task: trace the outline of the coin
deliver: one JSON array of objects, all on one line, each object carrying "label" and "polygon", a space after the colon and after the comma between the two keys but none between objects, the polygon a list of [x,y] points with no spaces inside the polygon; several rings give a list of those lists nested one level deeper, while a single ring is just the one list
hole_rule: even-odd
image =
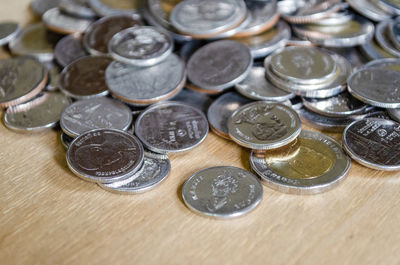
[{"label": "coin", "polygon": [[172,11],[177,4],[183,1],[181,0],[148,0],[147,3],[147,8],[150,13],[154,18],[154,19],[158,21],[162,28],[168,29],[172,29],[173,27],[169,19]]},{"label": "coin", "polygon": [[398,18],[393,21],[390,22],[388,26],[388,34],[392,44],[398,51],[400,48],[400,19]]},{"label": "coin", "polygon": [[8,44],[12,39],[16,37],[16,36],[20,30],[20,25],[19,27],[18,23],[13,22],[9,21],[11,22],[1,22],[0,25],[0,46],[2,46]]},{"label": "coin", "polygon": [[93,55],[103,55],[108,54],[108,46],[109,42],[115,34],[121,31],[121,30],[135,26],[141,25],[140,21],[138,21],[136,17],[131,15],[126,14],[124,15],[118,15],[108,16],[100,19],[92,24],[87,30],[83,38],[83,42],[84,46],[89,53]]},{"label": "coin", "polygon": [[313,23],[322,26],[332,26],[341,25],[350,22],[354,17],[353,13],[351,13],[347,10],[341,10],[341,11],[334,13],[331,14],[327,17],[322,19],[315,22]]},{"label": "coin", "polygon": [[122,131],[111,129],[97,129],[85,133],[77,137],[70,145],[67,152],[67,162],[68,166],[73,173],[84,180],[100,183],[107,183],[124,180],[130,177],[140,169],[143,163],[144,157],[144,150],[142,145],[138,139],[131,134]]},{"label": "coin", "polygon": [[109,57],[103,56],[85,56],[74,61],[63,70],[60,76],[59,83],[60,89],[67,95],[76,99],[85,99],[107,95],[109,93],[105,78],[105,73],[108,66],[112,61]]},{"label": "coin", "polygon": [[385,58],[389,58],[394,57],[384,49],[377,44],[377,43],[373,38],[362,45],[359,46],[364,55],[370,60],[380,59]]},{"label": "coin", "polygon": [[146,26],[138,26],[123,30],[113,36],[109,43],[109,52],[114,59],[119,61],[137,66],[151,66],[159,63],[166,59],[172,52],[174,46],[172,37],[166,32],[154,27]]},{"label": "coin", "polygon": [[375,38],[378,44],[387,52],[392,55],[391,57],[395,56],[396,57],[400,57],[400,51],[396,49],[396,48],[390,39],[389,32],[389,25],[391,21],[392,20],[387,20],[380,22],[376,27],[375,34]]},{"label": "coin", "polygon": [[61,132],[60,136],[61,142],[63,146],[65,149],[66,150],[68,149],[71,143],[74,139],[63,132]]},{"label": "coin", "polygon": [[93,21],[93,20],[85,18],[81,18],[75,17],[62,13],[59,8],[54,8],[49,10],[44,14],[42,18],[45,25],[48,29],[57,33],[63,34],[82,33],[86,30]]},{"label": "coin", "polygon": [[140,19],[140,16],[138,10],[144,6],[145,1],[141,0],[87,0],[89,5],[98,15],[103,16],[120,15],[127,14],[134,15],[135,19]]},{"label": "coin", "polygon": [[45,87],[45,90],[50,91],[54,91],[58,89],[59,77],[61,70],[61,69],[58,64],[55,63],[57,62],[52,61],[41,63],[47,68],[48,74],[48,81]]},{"label": "coin", "polygon": [[263,183],[269,187],[284,193],[305,194],[315,194],[327,191],[335,187],[344,180],[351,166],[351,160],[343,151],[341,145],[333,139],[321,133],[310,131],[302,131],[298,139],[289,145],[277,150],[268,151],[262,156],[252,151],[250,158],[251,167],[261,178]]},{"label": "coin", "polygon": [[76,137],[83,133],[91,130],[103,128],[123,130],[127,130],[130,126],[132,122],[132,112],[128,107],[119,101],[103,97],[96,98],[85,100],[76,101],[65,109],[62,114],[60,122],[60,125],[63,131],[68,135],[72,137]]},{"label": "coin", "polygon": [[363,66],[369,61],[359,50],[358,48],[352,47],[345,47],[343,48],[329,48],[328,50],[335,53],[340,55],[346,59],[353,67],[353,69],[355,68],[359,68]]},{"label": "coin", "polygon": [[35,97],[44,88],[48,78],[47,69],[37,60],[31,57],[14,57],[16,58],[5,59],[0,61],[0,74],[1,78],[0,83],[0,108],[5,108],[25,102]]},{"label": "coin", "polygon": [[259,101],[241,107],[233,113],[228,122],[228,126],[229,134],[233,141],[244,147],[260,150],[268,150],[278,148],[287,144],[294,140],[299,134],[301,130],[301,121],[299,116],[292,108],[279,103],[271,103]]},{"label": "coin", "polygon": [[162,62],[153,66],[147,67],[139,67],[115,61],[110,64],[105,73],[106,81],[112,95],[117,98],[132,105],[145,106],[163,100],[171,98],[179,92],[183,87],[185,83],[186,77],[185,65],[177,55],[172,54]]},{"label": "coin", "polygon": [[169,101],[153,105],[146,109],[137,119],[135,125],[135,133],[145,146],[151,151],[162,154],[186,151],[195,147],[205,140],[208,132],[208,124],[205,115],[199,110],[188,105],[176,102],[167,102]]},{"label": "coin", "polygon": [[194,85],[203,89],[212,90],[217,90],[221,91],[230,87],[242,81],[246,77],[250,70],[252,65],[252,57],[249,49],[244,45],[238,42],[230,40],[223,40],[210,43],[197,50],[190,58],[187,65],[188,77],[189,79]]},{"label": "coin", "polygon": [[208,113],[207,112],[210,106],[213,101],[211,97],[206,94],[196,92],[186,89],[182,89],[177,95],[170,99],[172,101],[176,101],[187,104],[200,110],[204,113]]},{"label": "coin", "polygon": [[370,63],[365,64],[365,68],[371,68],[371,67],[387,69],[398,71],[400,71],[400,59],[398,58],[385,58],[383,59],[379,59],[368,62]]},{"label": "coin", "polygon": [[257,177],[251,173],[241,168],[226,166],[219,166],[205,169],[197,172],[188,179],[183,186],[182,191],[182,197],[187,207],[197,213],[207,216],[217,218],[232,218],[241,216],[251,211],[261,202],[263,194],[263,189],[261,184]]},{"label": "coin", "polygon": [[62,0],[33,0],[30,6],[32,10],[36,15],[41,17],[45,12],[53,8],[54,8],[58,7],[61,1]]},{"label": "coin", "polygon": [[387,109],[387,111],[391,118],[395,121],[400,122],[400,109]]},{"label": "coin", "polygon": [[382,0],[378,1],[379,5],[383,8],[392,11],[394,14],[399,15],[400,13],[400,3],[396,0]]},{"label": "coin", "polygon": [[81,35],[73,34],[66,36],[60,40],[57,44],[55,48],[55,58],[59,64],[63,67],[65,67],[77,59],[78,59],[87,55],[87,54],[82,44],[82,40]]},{"label": "coin", "polygon": [[86,18],[93,18],[97,16],[95,12],[88,6],[87,1],[88,0],[61,0],[61,1],[58,7],[64,12],[74,16]]},{"label": "coin", "polygon": [[39,131],[54,127],[58,124],[62,112],[71,102],[64,94],[57,92],[43,92],[33,99],[27,102],[14,106],[8,108],[4,115],[4,124],[9,129],[21,132],[28,132]]},{"label": "coin", "polygon": [[388,19],[390,19],[393,14],[390,12],[388,12],[379,7],[380,6],[376,3],[380,1],[380,0],[376,1],[362,0],[346,0],[347,3],[355,10],[367,18],[376,22],[382,21]]},{"label": "coin", "polygon": [[343,145],[345,150],[353,160],[367,167],[380,170],[400,170],[400,150],[399,146],[400,142],[400,124],[394,121],[381,119],[370,118],[357,121],[347,127],[343,134]]},{"label": "coin", "polygon": [[99,184],[100,187],[108,191],[121,194],[133,194],[142,193],[150,190],[154,188],[163,182],[167,177],[169,175],[171,166],[169,161],[168,156],[164,155],[147,152],[145,150],[144,157],[144,161],[141,169],[129,178],[125,180],[111,183]]}]

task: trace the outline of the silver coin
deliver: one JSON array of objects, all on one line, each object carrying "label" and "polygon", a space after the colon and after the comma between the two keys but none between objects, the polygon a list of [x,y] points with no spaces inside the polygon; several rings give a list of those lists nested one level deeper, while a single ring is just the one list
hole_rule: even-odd
[{"label": "silver coin", "polygon": [[387,109],[387,111],[391,118],[395,121],[400,123],[400,109]]},{"label": "silver coin", "polygon": [[62,114],[60,122],[60,125],[63,131],[68,135],[72,137],[76,137],[85,132],[95,129],[105,128],[123,130],[127,130],[130,126],[132,122],[132,113],[129,108],[119,101],[103,97],[99,98],[96,98],[85,100],[76,101],[65,109]]},{"label": "silver coin", "polygon": [[213,101],[211,97],[206,94],[197,92],[190,90],[186,89],[182,89],[177,95],[170,99],[171,101],[175,101],[187,104],[200,110],[204,113],[208,113],[207,112],[210,106]]},{"label": "silver coin", "polygon": [[206,39],[212,40],[216,40],[224,38],[228,38],[233,36],[237,34],[243,30],[251,21],[252,17],[252,14],[248,12],[247,12],[244,20],[238,25],[232,28],[217,34],[209,37]]},{"label": "silver coin", "polygon": [[379,7],[380,6],[376,3],[381,0],[376,1],[364,0],[346,0],[347,3],[355,10],[367,18],[376,22],[382,21],[388,19],[390,19],[393,14],[394,13],[388,12]]},{"label": "silver coin", "polygon": [[64,94],[55,92],[43,92],[33,99],[25,103],[14,106],[8,108],[4,115],[4,124],[9,129],[21,132],[35,132],[44,130],[50,128],[55,127],[58,123],[60,119],[62,111],[72,103]]},{"label": "silver coin", "polygon": [[253,151],[250,156],[250,163],[252,168],[261,178],[263,183],[271,188],[285,193],[302,194],[315,194],[327,191],[335,187],[342,182],[348,173],[351,166],[351,161],[348,156],[344,153],[340,144],[333,139],[321,133],[310,131],[302,131],[297,141],[279,152],[266,153],[262,156],[258,155]]},{"label": "silver coin", "polygon": [[109,52],[114,59],[119,61],[137,66],[151,66],[159,63],[166,59],[172,52],[173,48],[173,39],[168,33],[154,27],[146,26],[138,26],[123,30],[113,36],[109,43],[108,48]]},{"label": "silver coin", "polygon": [[254,100],[260,100],[281,102],[289,99],[295,96],[293,93],[287,92],[283,90],[278,88],[272,84],[266,79],[265,74],[265,69],[262,67],[252,67],[250,72],[246,79],[239,83],[235,85],[236,90],[244,96]]},{"label": "silver coin", "polygon": [[74,61],[80,58],[88,55],[83,46],[81,36],[72,34],[64,37],[58,42],[55,48],[55,58],[58,63],[63,67],[65,67]]},{"label": "silver coin", "polygon": [[45,25],[48,29],[58,33],[63,34],[83,33],[89,26],[93,21],[92,19],[74,17],[63,13],[58,8],[54,8],[49,10],[44,14],[42,18]]},{"label": "silver coin", "polygon": [[376,26],[375,37],[375,38],[378,44],[386,51],[392,55],[391,57],[400,57],[400,50],[397,50],[396,48],[392,42],[389,36],[389,27],[391,20],[386,20],[381,22]]},{"label": "silver coin", "polygon": [[189,150],[195,147],[204,141],[208,133],[208,123],[204,114],[199,110],[188,105],[176,102],[167,101],[165,102],[153,105],[146,109],[138,118],[135,124],[135,133],[145,146],[150,150],[154,152],[163,154],[168,153],[180,152]]},{"label": "silver coin", "polygon": [[383,170],[400,170],[400,124],[394,121],[370,118],[364,120],[356,121],[347,127],[343,134],[343,145],[345,150],[352,159],[363,165],[374,169]]},{"label": "silver coin", "polygon": [[400,71],[400,59],[398,58],[385,58],[383,59],[378,59],[368,62],[370,63],[365,64],[365,68],[373,68],[371,67],[380,68],[394,70]]},{"label": "silver coin", "polygon": [[136,194],[145,192],[150,190],[154,188],[163,182],[167,177],[169,175],[171,166],[169,161],[168,156],[164,155],[147,152],[145,150],[144,157],[144,161],[142,166],[140,170],[126,180],[109,183],[99,184],[100,187],[108,191],[120,194]]},{"label": "silver coin", "polygon": [[62,144],[65,149],[66,150],[67,150],[74,139],[63,132],[61,132],[60,136],[60,140]]},{"label": "silver coin", "polygon": [[54,8],[58,7],[61,1],[62,0],[33,0],[30,6],[32,10],[36,15],[41,17],[45,12],[53,8]]},{"label": "silver coin", "polygon": [[105,74],[106,76],[106,81],[110,91],[113,96],[133,105],[144,106],[163,100],[171,98],[179,92],[183,87],[185,83],[186,77],[185,65],[177,55],[171,54],[162,62],[153,66],[147,67],[138,67],[131,65],[113,61],[108,67]]},{"label": "silver coin", "polygon": [[195,52],[188,61],[187,68],[189,80],[196,86],[207,90],[217,90],[221,91],[230,87],[242,81],[247,75],[251,69],[253,60],[249,49],[244,45],[236,41],[228,40],[219,41],[213,42],[204,46]]},{"label": "silver coin", "polygon": [[261,184],[257,177],[251,173],[243,169],[234,167],[220,166],[205,169],[197,172],[188,179],[183,186],[182,191],[182,196],[185,203],[190,209],[197,213],[207,216],[217,218],[232,218],[241,216],[251,211],[261,202],[263,194],[263,189]]},{"label": "silver coin", "polygon": [[384,49],[373,39],[372,39],[361,45],[359,46],[361,51],[369,60],[373,60],[385,58],[390,58],[394,56],[388,52]]},{"label": "silver coin", "polygon": [[104,16],[117,15],[126,14],[133,15],[137,19],[141,18],[138,10],[144,6],[144,0],[87,0],[90,7],[100,16]]},{"label": "silver coin", "polygon": [[400,108],[400,91],[398,88],[398,84],[400,84],[400,73],[397,71],[388,69],[372,68],[365,68],[367,69],[362,69],[352,74],[348,79],[348,90],[354,97],[364,102],[373,106],[387,108]]},{"label": "silver coin", "polygon": [[64,12],[70,14],[74,16],[88,18],[93,18],[97,16],[97,14],[88,6],[87,1],[88,0],[61,0],[61,1],[58,7]]},{"label": "silver coin", "polygon": [[20,30],[20,27],[18,23],[12,22],[1,22],[0,25],[0,46],[6,45],[7,44],[13,39],[14,39]]},{"label": "silver coin", "polygon": [[181,32],[200,38],[206,38],[209,36],[216,35],[224,31],[239,25],[245,18],[247,10],[245,3],[241,0],[206,0],[202,1],[192,0],[186,0],[176,5],[171,14],[170,19],[173,26]]},{"label": "silver coin", "polygon": [[207,113],[207,117],[211,128],[216,134],[226,139],[230,139],[228,125],[228,121],[232,114],[238,109],[242,106],[246,105],[252,101],[234,92],[228,92],[218,97],[210,106]]}]

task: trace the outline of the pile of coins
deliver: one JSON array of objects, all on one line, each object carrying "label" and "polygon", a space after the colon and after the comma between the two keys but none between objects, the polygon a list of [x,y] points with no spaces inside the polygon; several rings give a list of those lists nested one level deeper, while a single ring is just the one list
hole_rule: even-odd
[{"label": "pile of coins", "polygon": [[[250,150],[249,160],[254,174],[241,168],[226,166],[208,168],[195,173],[185,182],[182,191],[183,200],[190,209],[207,216],[222,218],[238,217],[254,209],[262,201],[263,191],[261,183],[280,192],[303,194],[316,194],[337,186],[349,172],[352,159],[365,166],[381,170],[400,170],[400,72],[400,29],[400,19],[391,19],[400,9],[396,1],[282,0],[150,0],[146,1],[120,0],[33,0],[31,8],[43,21],[20,28],[17,23],[8,22],[0,23],[0,45],[7,45],[14,57],[0,61],[0,107],[5,108],[4,123],[10,130],[35,132],[60,125],[62,142],[67,150],[67,163],[72,172],[84,180],[96,183],[105,190],[125,194],[141,193],[156,187],[169,175],[171,167],[168,154],[188,151],[202,144],[210,130],[220,136]],[[302,130],[303,121],[318,130],[343,133],[343,144],[320,132]]]}]

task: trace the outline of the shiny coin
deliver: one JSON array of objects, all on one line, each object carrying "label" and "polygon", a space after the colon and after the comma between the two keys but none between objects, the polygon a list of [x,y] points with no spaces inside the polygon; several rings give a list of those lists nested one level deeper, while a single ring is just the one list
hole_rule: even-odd
[{"label": "shiny coin", "polygon": [[133,105],[145,106],[162,100],[168,99],[174,96],[182,89],[185,83],[186,77],[185,65],[178,56],[172,54],[162,62],[153,66],[147,67],[140,67],[118,62],[112,62],[107,69],[105,75],[107,84],[113,96]]},{"label": "shiny coin", "polygon": [[196,92],[186,89],[182,89],[177,95],[172,98],[171,97],[171,101],[176,101],[184,103],[203,111],[203,113],[207,113],[208,110],[210,106],[213,101],[212,98],[205,94]]},{"label": "shiny coin", "polygon": [[141,24],[134,16],[130,15],[115,15],[113,16],[105,17],[97,21],[90,26],[87,30],[84,36],[83,41],[84,46],[90,54],[95,55],[103,55],[108,54],[108,45],[113,36],[124,29],[139,25]]},{"label": "shiny coin", "polygon": [[324,192],[337,186],[344,178],[347,174],[351,166],[351,160],[343,151],[341,145],[333,139],[321,133],[309,131],[302,131],[298,139],[289,145],[277,150],[267,151],[263,156],[252,152],[250,157],[250,161],[252,168],[261,178],[264,184],[271,188],[285,193],[304,194],[314,194]]},{"label": "shiny coin", "polygon": [[265,69],[262,67],[252,67],[252,68],[248,76],[240,83],[235,85],[236,90],[244,96],[254,100],[258,100],[273,101],[279,102],[287,100],[295,96],[293,93],[290,93],[278,88],[272,84],[266,79],[265,74]]},{"label": "shiny coin", "polygon": [[393,14],[379,7],[380,6],[376,3],[380,1],[380,0],[376,1],[362,0],[346,0],[347,3],[355,10],[367,18],[376,22],[382,21],[388,19],[390,19]]},{"label": "shiny coin", "polygon": [[25,103],[10,107],[6,110],[4,117],[4,123],[7,128],[17,131],[24,132],[40,131],[46,129],[54,127],[58,124],[62,112],[71,102],[64,94],[56,92],[43,92],[33,99]]},{"label": "shiny coin", "polygon": [[140,19],[140,16],[138,10],[144,6],[145,1],[141,0],[87,0],[89,5],[98,15],[103,16],[117,15],[126,14],[130,14],[134,15],[136,19]]},{"label": "shiny coin", "polygon": [[366,69],[362,69],[352,74],[348,80],[348,90],[354,97],[370,105],[385,108],[400,108],[400,92],[399,88],[400,80],[400,73],[397,71],[388,69],[372,68],[368,68]]},{"label": "shiny coin", "polygon": [[82,33],[86,30],[93,21],[90,19],[74,17],[67,14],[62,13],[58,8],[54,8],[49,10],[44,14],[42,18],[45,25],[48,29],[57,33],[63,34]]},{"label": "shiny coin", "polygon": [[334,13],[338,11],[342,8],[340,1],[336,0],[330,0],[326,1],[322,0],[318,0],[316,1],[310,1],[302,6],[292,13],[288,14],[282,14],[282,17],[289,22],[297,24],[312,23],[325,18]]},{"label": "shiny coin", "polygon": [[95,129],[105,128],[123,130],[127,130],[130,126],[132,122],[132,112],[128,107],[119,101],[103,97],[92,99],[77,101],[72,104],[63,111],[60,122],[60,126],[65,133],[71,137],[75,137],[85,132]]},{"label": "shiny coin", "polygon": [[173,49],[173,39],[168,33],[154,27],[144,26],[136,26],[138,27],[129,28],[121,31],[112,37],[109,43],[109,52],[114,59],[119,61],[137,66],[151,66],[159,63],[166,59],[171,53]]},{"label": "shiny coin", "polygon": [[189,79],[194,85],[203,89],[216,90],[224,90],[242,81],[246,77],[250,70],[252,65],[252,57],[249,49],[244,45],[238,42],[230,40],[224,40],[220,41],[214,42],[204,46],[195,52],[188,61],[187,70]]},{"label": "shiny coin", "polygon": [[76,60],[65,68],[60,75],[59,84],[61,90],[67,95],[76,99],[85,99],[107,95],[109,93],[105,78],[105,71],[112,60],[108,57],[104,56],[87,56]]},{"label": "shiny coin", "polygon": [[263,189],[261,184],[257,177],[251,173],[243,169],[234,167],[223,166],[208,168],[197,172],[186,181],[182,189],[182,196],[185,203],[189,208],[195,212],[206,216],[218,218],[232,218],[244,215],[251,211],[261,202],[263,194]]},{"label": "shiny coin", "polygon": [[301,120],[297,113],[291,108],[282,104],[259,101],[245,105],[240,108],[233,113],[228,122],[229,136],[237,143],[242,146],[253,149],[262,150],[266,150],[278,148],[287,144],[294,140],[299,134],[301,130]]},{"label": "shiny coin", "polygon": [[10,22],[4,22],[0,23],[0,46],[8,44],[12,39],[16,37],[16,36],[20,30],[20,25],[19,27],[18,23]]},{"label": "shiny coin", "polygon": [[399,122],[400,124],[400,109],[388,109],[387,111],[390,116],[393,120]]},{"label": "shiny coin", "polygon": [[60,139],[62,144],[65,149],[66,150],[67,150],[74,139],[63,132],[62,132],[60,136]]},{"label": "shiny coin", "polygon": [[57,44],[55,48],[55,58],[59,64],[63,67],[65,67],[77,59],[78,59],[87,55],[87,54],[82,44],[82,40],[80,35],[75,35],[71,34],[71,35],[66,36],[60,40]]},{"label": "shiny coin", "polygon": [[228,125],[228,120],[237,109],[247,104],[251,103],[251,100],[240,95],[234,92],[228,92],[218,97],[210,106],[207,113],[207,117],[211,128],[217,135],[222,137],[226,139],[230,139]]},{"label": "shiny coin", "polygon": [[38,61],[30,57],[17,57],[15,58],[0,60],[0,74],[1,78],[0,85],[0,108],[4,108],[25,102],[35,97],[44,88],[46,83],[47,83],[48,77],[47,69]]},{"label": "shiny coin", "polygon": [[93,182],[102,183],[108,183],[117,181],[121,181],[130,177],[140,169],[143,163],[144,157],[144,150],[142,145],[138,139],[131,134],[122,131],[109,129],[97,129],[85,133],[77,137],[70,145],[67,152],[67,163],[72,172],[82,179]]},{"label": "shiny coin", "polygon": [[169,161],[168,156],[164,155],[146,152],[144,154],[144,161],[141,169],[129,178],[125,180],[111,183],[99,184],[101,188],[111,192],[122,194],[134,194],[141,193],[145,192],[154,188],[163,182],[167,177],[169,175],[171,166]]},{"label": "shiny coin", "polygon": [[87,3],[87,0],[61,0],[61,1],[59,5],[60,10],[73,16],[88,18],[92,18],[96,17],[96,13],[90,8],[89,7]]},{"label": "shiny coin", "polygon": [[164,102],[149,107],[137,118],[135,125],[135,133],[145,146],[150,150],[157,153],[170,153],[186,151],[195,147],[205,140],[208,132],[208,123],[204,114],[199,110],[188,105],[176,102]]},{"label": "shiny coin", "polygon": [[363,120],[357,121],[348,126],[344,132],[343,137],[343,143],[345,151],[357,162],[363,165],[374,169],[383,170],[400,170],[400,150],[399,146],[400,140],[400,124],[394,121],[370,118]]},{"label": "shiny coin", "polygon": [[32,10],[36,15],[41,17],[45,12],[53,8],[54,8],[58,7],[61,1],[62,0],[33,0],[30,6]]},{"label": "shiny coin", "polygon": [[392,55],[391,57],[400,57],[400,50],[397,49],[394,45],[390,38],[389,33],[389,26],[391,22],[391,20],[386,20],[381,22],[376,26],[375,37],[375,38],[377,42],[384,50]]}]

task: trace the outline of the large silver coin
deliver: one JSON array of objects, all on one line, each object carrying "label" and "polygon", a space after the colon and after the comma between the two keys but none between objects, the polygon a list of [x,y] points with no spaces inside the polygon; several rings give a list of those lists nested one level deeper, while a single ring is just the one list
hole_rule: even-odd
[{"label": "large silver coin", "polygon": [[132,122],[132,113],[128,107],[119,101],[103,97],[86,100],[76,101],[64,110],[61,117],[60,124],[63,131],[68,135],[72,137],[75,137],[83,133],[94,129],[105,128],[123,130],[127,130],[130,126]]},{"label": "large silver coin", "polygon": [[167,177],[169,175],[171,166],[167,155],[144,152],[144,161],[142,166],[140,170],[126,180],[109,183],[99,184],[100,187],[106,190],[114,193],[123,194],[136,194],[145,192],[150,190],[154,188],[163,182]]},{"label": "large silver coin", "polygon": [[251,211],[261,202],[263,194],[263,189],[261,184],[257,177],[251,173],[243,169],[234,167],[223,166],[208,168],[197,172],[186,181],[182,189],[182,196],[185,203],[190,209],[197,213],[211,217],[220,218],[232,218],[244,215]]},{"label": "large silver coin", "polygon": [[73,173],[84,180],[100,183],[108,183],[117,181],[121,181],[130,177],[140,169],[143,163],[144,157],[144,150],[142,145],[138,139],[131,134],[122,131],[111,129],[97,129],[85,133],[77,137],[70,145],[67,152],[67,162],[68,166]]},{"label": "large silver coin", "polygon": [[279,150],[269,151],[262,155],[252,152],[250,158],[251,167],[261,178],[264,184],[271,188],[285,193],[304,194],[314,194],[324,192],[337,186],[344,178],[347,174],[351,166],[351,160],[343,151],[341,145],[333,139],[321,133],[309,131],[302,131],[298,139],[291,144]]},{"label": "large silver coin", "polygon": [[391,21],[392,20],[386,20],[381,22],[376,26],[375,37],[375,38],[377,42],[384,50],[392,55],[391,57],[400,57],[400,50],[397,49],[394,45],[390,38],[389,32],[389,28]]},{"label": "large silver coin", "polygon": [[140,0],[87,0],[90,7],[100,16],[120,15],[123,14],[134,15],[136,19],[140,19],[139,9],[144,7],[144,2],[146,1]]},{"label": "large silver coin", "polygon": [[54,8],[49,10],[44,14],[42,18],[45,25],[48,29],[57,33],[64,34],[83,33],[89,26],[94,20],[89,19],[85,18],[80,18],[68,15],[61,12],[59,8]]},{"label": "large silver coin", "polygon": [[87,55],[88,55],[83,46],[81,37],[78,35],[71,34],[71,35],[66,36],[60,40],[57,44],[55,48],[55,58],[58,63],[63,67],[65,67],[74,61],[78,59]]},{"label": "large silver coin", "polygon": [[388,109],[387,111],[391,118],[396,121],[400,123],[400,109]]},{"label": "large silver coin", "polygon": [[19,27],[18,23],[12,22],[4,22],[0,23],[0,46],[6,45],[7,44],[13,39],[14,39],[20,30],[20,25]]},{"label": "large silver coin", "polygon": [[400,123],[388,120],[371,118],[363,120],[357,121],[348,126],[344,132],[343,137],[343,144],[346,151],[354,160],[363,165],[374,169],[383,170],[400,170]]},{"label": "large silver coin", "polygon": [[393,14],[393,13],[387,11],[380,8],[378,4],[376,3],[380,1],[380,0],[376,1],[364,0],[346,0],[347,3],[355,10],[361,14],[369,19],[374,21],[377,22],[385,20],[390,19]]},{"label": "large silver coin", "polygon": [[146,26],[136,26],[138,27],[129,28],[121,31],[113,36],[108,45],[109,52],[114,59],[119,61],[137,66],[151,66],[159,63],[166,59],[171,53],[173,49],[173,39],[168,33],[154,27]]},{"label": "large silver coin", "polygon": [[146,147],[150,150],[157,153],[170,153],[186,151],[195,147],[204,141],[208,133],[208,123],[204,114],[199,110],[188,105],[176,102],[164,102],[149,107],[137,118],[135,125],[135,133]]},{"label": "large silver coin", "polygon": [[224,90],[242,81],[246,77],[250,70],[252,65],[252,56],[248,47],[236,41],[228,40],[224,40],[211,43],[202,47],[192,55],[188,62],[187,68],[189,80],[196,86],[207,90]]},{"label": "large silver coin", "polygon": [[88,6],[87,1],[88,0],[61,0],[59,7],[63,12],[70,14],[73,16],[88,18],[93,18],[97,16],[97,14]]},{"label": "large silver coin", "polygon": [[184,86],[186,79],[186,75],[185,66],[181,59],[175,54],[172,54],[162,62],[153,66],[147,67],[139,67],[115,61],[110,64],[105,73],[106,81],[111,93],[116,97],[123,101],[133,105],[145,106],[163,100],[171,98],[179,92]]}]

